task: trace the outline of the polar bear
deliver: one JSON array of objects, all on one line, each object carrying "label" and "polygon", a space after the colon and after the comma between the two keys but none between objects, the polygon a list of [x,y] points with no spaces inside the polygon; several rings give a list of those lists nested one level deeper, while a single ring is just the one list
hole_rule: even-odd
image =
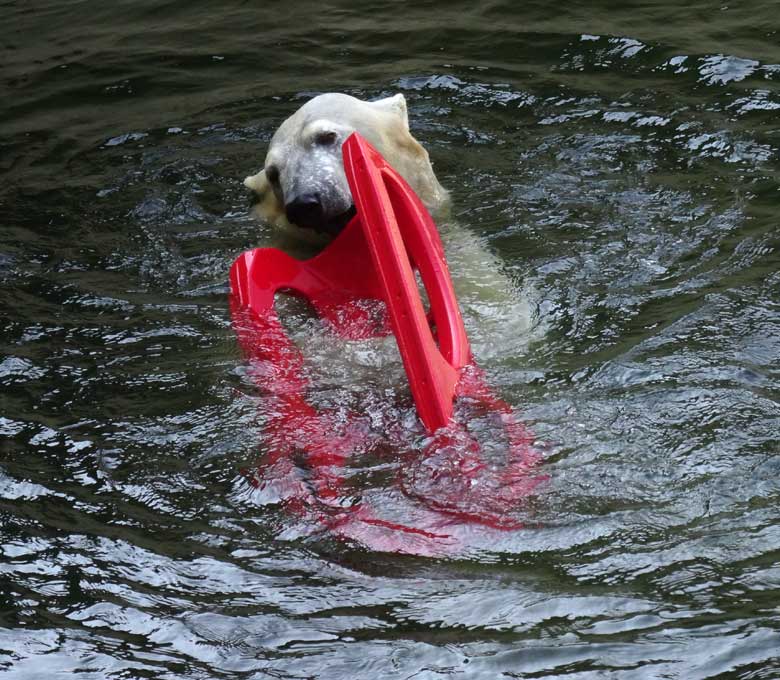
[{"label": "polar bear", "polygon": [[436,178],[427,152],[410,132],[405,97],[401,94],[374,101],[364,101],[344,94],[328,93],[312,98],[284,121],[272,137],[262,171],[244,179],[244,184],[256,194],[255,212],[267,222],[310,243],[321,243],[335,236],[350,220],[355,210],[343,166],[341,145],[353,131],[357,131],[370,142],[407,181],[432,214],[439,227],[455,288],[477,358],[516,356],[529,342],[533,318],[530,291],[519,289],[477,237],[462,226],[446,219],[449,206],[449,195]]},{"label": "polar bear", "polygon": [[370,102],[339,93],[329,93],[314,97],[283,122],[272,138],[262,171],[244,180],[244,184],[258,195],[257,212],[270,223],[282,227],[292,226],[330,235],[338,233],[354,214],[354,206],[342,163],[341,145],[352,132],[357,131],[370,142],[407,181],[432,213],[439,213],[449,197],[435,177],[428,154],[410,133],[405,97],[401,94]]}]

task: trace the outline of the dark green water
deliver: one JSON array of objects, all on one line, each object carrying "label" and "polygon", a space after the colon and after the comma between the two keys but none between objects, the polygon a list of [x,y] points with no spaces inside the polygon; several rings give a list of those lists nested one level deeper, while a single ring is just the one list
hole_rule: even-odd
[{"label": "dark green water", "polygon": [[[0,668],[13,678],[602,678],[780,678],[780,237],[780,15],[776,3],[760,2],[509,3],[96,3],[0,2],[0,282]],[[311,531],[254,492],[243,474],[263,452],[263,399],[252,386],[232,331],[226,298],[228,266],[241,250],[270,241],[269,229],[252,220],[241,178],[259,168],[270,136],[281,121],[314,93],[340,90],[366,99],[404,92],[414,134],[429,148],[438,176],[454,197],[454,219],[496,254],[538,310],[535,328],[499,347],[480,327],[468,328],[488,376],[543,442],[545,482],[522,511],[526,529],[489,535],[473,528],[461,553],[438,559],[380,553]],[[381,470],[399,463],[388,459],[357,462],[356,483],[394,507]],[[333,386],[320,399],[364,401],[377,390]],[[408,422],[409,409],[372,404],[383,426]]]}]

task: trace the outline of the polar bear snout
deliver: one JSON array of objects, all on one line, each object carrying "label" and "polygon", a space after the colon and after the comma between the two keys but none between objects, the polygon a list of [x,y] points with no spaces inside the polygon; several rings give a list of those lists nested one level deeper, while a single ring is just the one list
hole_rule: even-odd
[{"label": "polar bear snout", "polygon": [[289,222],[305,228],[315,228],[323,223],[323,207],[319,195],[315,193],[306,193],[299,196],[292,201],[286,204],[285,209],[286,216]]},{"label": "polar bear snout", "polygon": [[352,205],[346,210],[334,215],[325,207],[319,193],[305,193],[298,196],[285,205],[285,214],[289,222],[305,229],[311,229],[319,233],[324,233],[335,235],[341,231],[355,214],[355,209]]},{"label": "polar bear snout", "polygon": [[310,194],[302,194],[284,206],[284,211],[288,221],[306,229],[313,229],[321,232],[326,223],[325,214],[319,194],[312,193]]}]

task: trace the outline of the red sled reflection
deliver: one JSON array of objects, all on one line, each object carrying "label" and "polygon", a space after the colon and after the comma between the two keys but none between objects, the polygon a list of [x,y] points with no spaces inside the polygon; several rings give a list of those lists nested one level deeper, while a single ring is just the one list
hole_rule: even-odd
[{"label": "red sled reflection", "polygon": [[[284,487],[280,495],[289,509],[335,534],[373,549],[420,554],[438,554],[457,550],[459,543],[454,526],[466,524],[505,530],[520,528],[512,512],[542,479],[533,469],[540,459],[532,446],[532,435],[514,417],[510,406],[493,394],[473,359],[436,226],[414,191],[367,141],[354,132],[343,145],[344,167],[358,213],[333,242],[311,260],[299,261],[271,247],[244,252],[231,267],[231,308],[238,339],[250,363],[251,376],[274,403],[265,425],[271,448],[251,478],[259,488],[271,481]],[[274,295],[280,291],[304,297],[334,333],[348,342],[390,334],[395,336],[420,420],[431,437],[424,451],[399,474],[397,487],[420,508],[408,522],[383,516],[381,509],[361,500],[347,505],[346,468],[356,451],[365,450],[368,433],[361,418],[315,409],[306,399],[310,385],[302,352],[288,337],[274,307]],[[460,411],[489,420],[501,430],[502,456],[489,458],[460,416]],[[424,306],[414,272],[418,272],[429,301],[429,311]]]}]

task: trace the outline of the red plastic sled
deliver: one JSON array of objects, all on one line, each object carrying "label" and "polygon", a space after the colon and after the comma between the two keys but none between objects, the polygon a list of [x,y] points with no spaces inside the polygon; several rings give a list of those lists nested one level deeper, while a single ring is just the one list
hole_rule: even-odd
[{"label": "red plastic sled", "polygon": [[[273,450],[265,464],[279,479],[289,465],[290,483],[286,492],[287,502],[303,510],[338,503],[343,481],[342,466],[360,445],[360,434],[343,425],[338,429],[327,412],[318,412],[304,399],[308,383],[304,373],[302,353],[285,333],[274,308],[274,297],[278,290],[304,296],[333,330],[345,339],[361,339],[391,332],[395,335],[420,420],[434,438],[428,449],[428,465],[422,464],[417,475],[401,484],[407,496],[446,516],[499,528],[517,527],[505,513],[538,482],[529,476],[529,469],[537,460],[528,431],[513,418],[509,405],[492,395],[479,370],[474,364],[437,229],[421,201],[403,179],[366,140],[354,132],[342,146],[344,166],[358,214],[318,256],[301,262],[274,248],[256,249],[242,254],[232,266],[230,274],[234,320],[242,346],[250,357],[257,383],[279,402],[268,425]],[[501,472],[497,472],[481,458],[479,445],[453,417],[453,403],[457,396],[494,415],[505,431],[508,451]],[[363,506],[323,513],[318,517],[332,528],[358,521],[385,530],[379,548],[405,551],[403,536],[417,534],[435,541],[448,535],[382,520],[371,510]],[[292,458],[303,453],[310,476],[306,484],[294,479]],[[419,272],[431,309],[426,314],[414,271]],[[445,492],[437,492],[436,477],[450,475]],[[468,499],[470,490],[479,494],[478,503]],[[418,479],[420,474],[430,475],[433,479]]]}]

